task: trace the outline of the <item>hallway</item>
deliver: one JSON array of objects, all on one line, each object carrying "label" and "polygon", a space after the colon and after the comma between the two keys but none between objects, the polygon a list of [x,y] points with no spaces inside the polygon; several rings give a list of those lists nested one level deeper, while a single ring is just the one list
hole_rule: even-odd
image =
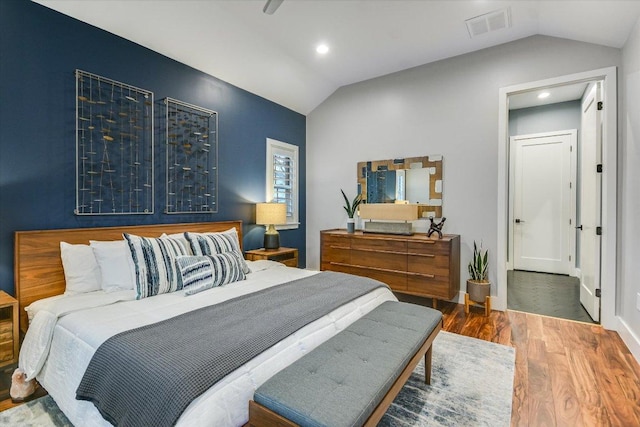
[{"label": "hallway", "polygon": [[508,298],[507,309],[589,323],[595,323],[579,302],[579,280],[575,277],[562,275],[514,270],[507,271]]}]

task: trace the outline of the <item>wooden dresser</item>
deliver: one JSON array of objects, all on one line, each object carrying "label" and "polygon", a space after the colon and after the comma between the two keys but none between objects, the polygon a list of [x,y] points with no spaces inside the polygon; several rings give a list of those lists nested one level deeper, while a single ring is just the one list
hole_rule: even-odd
[{"label": "wooden dresser", "polygon": [[419,233],[409,236],[382,234],[369,234],[358,231],[351,234],[341,229],[321,231],[321,270],[338,271],[377,279],[387,284],[396,292],[444,300],[451,300],[458,295],[460,287],[460,235],[443,235],[442,240],[435,237],[428,238],[425,234]]}]

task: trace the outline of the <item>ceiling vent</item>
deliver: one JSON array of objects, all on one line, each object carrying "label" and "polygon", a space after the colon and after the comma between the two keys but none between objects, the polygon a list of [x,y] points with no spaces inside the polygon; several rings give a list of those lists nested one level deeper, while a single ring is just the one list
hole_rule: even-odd
[{"label": "ceiling vent", "polygon": [[510,8],[505,8],[500,10],[495,11],[472,18],[465,21],[470,37],[473,38],[489,32],[511,27]]}]

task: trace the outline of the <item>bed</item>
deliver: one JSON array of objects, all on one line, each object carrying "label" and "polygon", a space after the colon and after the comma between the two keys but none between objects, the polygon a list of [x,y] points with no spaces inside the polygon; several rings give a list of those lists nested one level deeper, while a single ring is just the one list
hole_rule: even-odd
[{"label": "bed", "polygon": [[[41,322],[35,320],[29,332],[29,320],[24,307],[31,307],[30,315],[48,319],[51,330],[49,346],[39,356],[43,363],[36,377],[74,425],[93,426],[110,425],[91,402],[75,399],[76,390],[97,348],[109,338],[126,330],[146,325],[255,292],[259,292],[276,285],[316,275],[318,272],[288,267],[271,261],[246,261],[250,270],[245,280],[210,289],[187,297],[181,292],[172,292],[136,300],[134,291],[100,292],[65,296],[65,277],[60,256],[60,241],[75,244],[86,244],[91,240],[107,241],[122,240],[123,232],[148,237],[156,237],[184,232],[205,233],[222,232],[231,228],[236,228],[240,245],[242,241],[242,223],[238,221],[122,227],[90,228],[17,232],[15,240],[15,268],[16,294],[21,309],[20,328],[28,334],[25,344],[39,341],[42,331]],[[269,378],[385,301],[397,300],[388,288],[380,287],[349,302],[301,328],[231,372],[190,403],[176,423],[180,426],[214,425],[219,426],[236,426],[245,424],[248,419],[248,403],[257,387]],[[21,364],[32,356],[31,346],[21,352]]]}]

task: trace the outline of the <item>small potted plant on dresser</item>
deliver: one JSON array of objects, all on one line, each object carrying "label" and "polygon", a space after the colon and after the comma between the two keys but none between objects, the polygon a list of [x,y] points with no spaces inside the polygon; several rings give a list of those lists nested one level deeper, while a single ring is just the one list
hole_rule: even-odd
[{"label": "small potted plant on dresser", "polygon": [[483,250],[481,245],[479,249],[474,240],[474,251],[473,256],[468,266],[469,273],[470,277],[467,281],[467,294],[465,297],[465,308],[468,313],[469,300],[484,306],[487,316],[490,311],[490,290],[491,284],[488,278],[488,250]]},{"label": "small potted plant on dresser", "polygon": [[362,200],[361,199],[361,194],[358,194],[351,203],[342,189],[341,190],[345,203],[344,208],[348,215],[347,226],[347,232],[352,234],[355,230],[355,221],[354,216],[357,209]]}]

